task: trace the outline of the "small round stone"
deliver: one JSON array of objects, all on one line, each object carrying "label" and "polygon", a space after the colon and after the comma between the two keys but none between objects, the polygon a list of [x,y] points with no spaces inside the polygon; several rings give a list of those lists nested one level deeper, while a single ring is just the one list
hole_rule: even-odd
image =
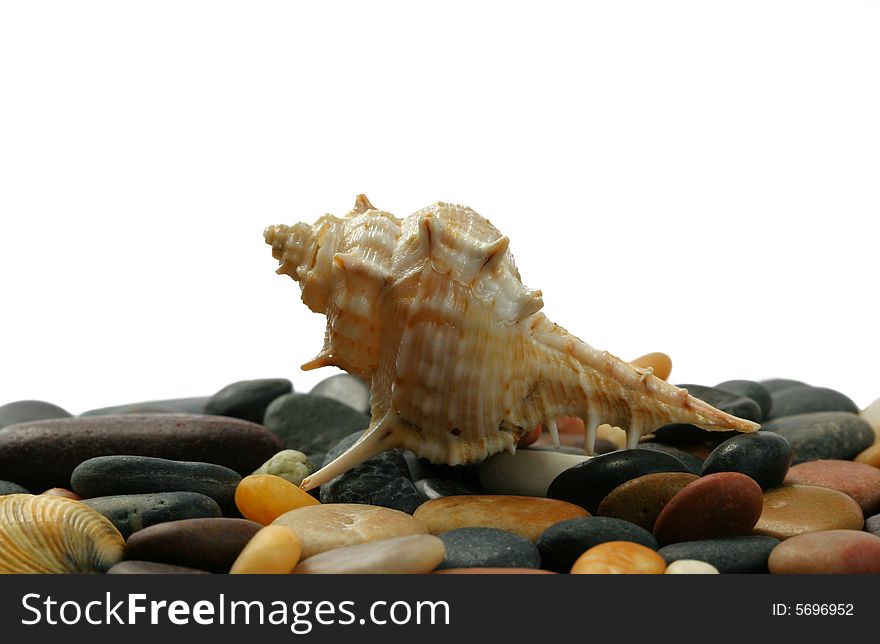
[{"label": "small round stone", "polygon": [[667,380],[672,371],[672,363],[671,359],[667,354],[660,352],[654,352],[638,357],[630,363],[639,368],[651,368],[653,371],[653,375],[663,380]]},{"label": "small round stone", "polygon": [[873,444],[875,436],[870,424],[858,415],[845,412],[817,412],[776,418],[763,424],[762,431],[776,432],[788,440],[792,450],[792,464],[813,460],[828,459],[851,460]]},{"label": "small round stone", "polygon": [[752,478],[765,490],[781,485],[790,466],[792,455],[791,448],[787,440],[778,434],[766,431],[753,432],[755,433],[740,434],[724,441],[715,448],[703,463],[700,475],[706,475],[722,472],[739,472]]},{"label": "small round stone", "polygon": [[493,528],[470,527],[451,530],[438,535],[445,548],[445,555],[438,568],[498,567],[505,568],[540,568],[541,557],[535,545],[527,539],[510,531]]},{"label": "small round stone", "polygon": [[318,383],[310,390],[310,394],[334,399],[346,405],[359,412],[366,414],[370,414],[370,387],[365,381],[353,375],[345,373],[332,376]]},{"label": "small round stone", "polygon": [[819,460],[802,463],[791,468],[785,480],[786,484],[800,484],[820,486],[840,491],[852,497],[860,506],[866,517],[880,511],[880,469],[861,463],[837,460]]},{"label": "small round stone", "polygon": [[106,574],[172,574],[176,575],[181,574],[210,574],[208,571],[187,567],[148,561],[126,560],[116,564],[108,570]]},{"label": "small round stone", "polygon": [[859,410],[858,406],[846,395],[832,389],[820,387],[796,387],[777,392],[771,395],[772,403],[770,414],[767,420],[793,415],[818,412],[845,412],[857,414]]},{"label": "small round stone", "polygon": [[658,472],[687,472],[687,468],[682,461],[668,454],[644,449],[625,449],[598,456],[564,471],[553,480],[547,491],[547,497],[579,505],[595,515],[599,505],[606,495],[619,485],[636,477]]},{"label": "small round stone", "polygon": [[264,474],[258,474],[246,477],[239,483],[235,491],[235,505],[244,517],[262,525],[268,525],[280,516],[294,509],[321,503],[299,487],[286,480],[274,475]]},{"label": "small round stone", "polygon": [[304,560],[322,552],[351,545],[395,537],[416,534],[426,534],[427,530],[424,525],[409,514],[383,507],[358,504],[325,504],[302,507],[283,514],[274,521],[272,525],[282,525],[295,531],[300,538],[302,546],[302,559]]},{"label": "small round stone", "polygon": [[581,517],[560,522],[551,526],[542,533],[536,542],[541,558],[543,568],[562,573],[568,572],[574,563],[583,552],[601,543],[616,541],[631,541],[655,550],[659,548],[656,539],[645,529],[627,521],[608,517]]},{"label": "small round stone", "polygon": [[772,404],[771,392],[761,383],[749,380],[730,380],[717,384],[714,388],[738,395],[750,398],[759,404],[763,418],[767,418]]},{"label": "small round stone", "polygon": [[753,531],[754,534],[771,536],[783,540],[799,534],[840,529],[861,530],[864,523],[863,514],[857,502],[847,495],[836,490],[809,485],[784,485],[765,493],[762,513]]},{"label": "small round stone", "polygon": [[780,543],[779,539],[766,536],[742,536],[675,543],[661,548],[659,552],[669,564],[679,560],[697,560],[706,562],[712,565],[722,574],[766,573],[768,557],[773,549]]},{"label": "small round stone", "polygon": [[70,413],[62,408],[48,402],[36,400],[23,400],[0,405],[0,428],[20,423],[47,419],[72,417]]},{"label": "small round stone", "polygon": [[615,541],[597,545],[583,553],[575,562],[571,569],[570,574],[664,574],[666,567],[666,563],[662,556],[653,550],[640,544],[624,541]]},{"label": "small round stone", "polygon": [[630,522],[639,526],[649,532],[653,531],[657,517],[668,502],[686,486],[699,478],[695,474],[679,472],[660,472],[637,477],[625,482],[610,492],[602,501],[597,510],[597,516],[612,517]]},{"label": "small round stone", "polygon": [[236,559],[230,569],[230,574],[288,574],[292,572],[299,561],[301,552],[301,546],[299,538],[296,533],[286,527],[274,525],[267,525],[257,532],[245,546]]},{"label": "small round stone", "polygon": [[552,481],[562,472],[591,458],[581,452],[576,454],[540,449],[518,449],[514,454],[504,451],[491,456],[483,461],[479,467],[479,477],[482,488],[489,494],[508,494],[524,496],[545,496]]},{"label": "small round stone", "polygon": [[271,474],[285,479],[295,485],[299,486],[304,478],[312,474],[315,470],[315,466],[305,454],[296,450],[287,449],[281,451],[274,455],[265,463],[252,473],[255,474]]},{"label": "small round stone", "polygon": [[682,559],[673,562],[667,566],[665,574],[719,574],[718,568],[707,562],[696,560]]},{"label": "small round stone", "polygon": [[667,503],[658,515],[653,532],[659,543],[665,545],[678,542],[748,535],[762,514],[763,494],[759,485],[748,476],[735,472],[720,472],[704,476],[689,484]]},{"label": "small round stone", "polygon": [[239,381],[226,386],[212,396],[205,406],[205,414],[233,417],[262,424],[266,410],[270,403],[278,397],[291,392],[293,387],[291,382],[286,379],[278,378],[274,379],[260,379]]},{"label": "small round stone", "polygon": [[413,516],[425,526],[429,533],[437,535],[459,528],[468,527],[497,528],[518,534],[533,542],[549,527],[564,520],[589,515],[581,507],[558,500],[533,497],[506,495],[470,495],[466,496],[444,497],[427,501],[418,508]]},{"label": "small round stone", "polygon": [[370,416],[356,411],[347,405],[333,399],[310,394],[290,393],[277,398],[267,407],[264,419],[264,425],[281,438],[286,448],[294,449],[310,455],[320,452],[327,452],[342,439],[357,431],[362,431],[369,426]]},{"label": "small round stone", "polygon": [[172,492],[95,497],[82,501],[110,520],[123,536],[127,538],[133,533],[155,524],[186,519],[220,517],[221,509],[215,500],[203,494],[183,491],[185,492]]},{"label": "small round stone", "polygon": [[294,571],[295,574],[426,574],[437,568],[443,560],[445,551],[443,541],[434,535],[409,535],[407,536],[385,539],[330,550],[313,556],[300,563]]},{"label": "small round stone", "polygon": [[777,574],[880,574],[880,537],[864,532],[852,530],[831,530],[798,535],[780,543],[769,555],[769,572]]}]

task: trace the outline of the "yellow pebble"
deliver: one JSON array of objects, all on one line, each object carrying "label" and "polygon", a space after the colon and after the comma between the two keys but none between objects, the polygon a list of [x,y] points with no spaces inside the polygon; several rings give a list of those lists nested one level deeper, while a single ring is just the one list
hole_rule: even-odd
[{"label": "yellow pebble", "polygon": [[633,365],[640,368],[644,368],[651,367],[655,376],[663,380],[667,380],[671,372],[672,366],[671,358],[666,354],[659,352],[653,352],[640,357],[632,361]]},{"label": "yellow pebble", "polygon": [[854,460],[857,462],[880,468],[880,443],[875,443],[874,445],[861,452]]},{"label": "yellow pebble", "polygon": [[664,574],[666,567],[666,563],[662,556],[650,548],[632,542],[620,541],[613,541],[600,544],[584,552],[576,561],[572,567],[571,574]]},{"label": "yellow pebble", "polygon": [[290,574],[299,561],[301,553],[301,545],[298,535],[291,530],[282,526],[271,525],[263,528],[255,534],[238,556],[230,570],[230,574]]},{"label": "yellow pebble", "polygon": [[283,478],[274,475],[264,474],[255,474],[243,478],[235,490],[235,503],[242,515],[246,518],[266,526],[286,512],[306,506],[319,504],[319,501],[297,486]]}]

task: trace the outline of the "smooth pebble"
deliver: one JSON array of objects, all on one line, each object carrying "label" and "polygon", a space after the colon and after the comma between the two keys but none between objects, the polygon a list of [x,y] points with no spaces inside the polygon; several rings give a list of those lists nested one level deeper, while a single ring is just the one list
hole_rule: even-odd
[{"label": "smooth pebble", "polygon": [[268,525],[259,530],[244,547],[230,568],[230,574],[290,574],[294,569],[299,561],[301,552],[301,543],[296,533],[286,527],[274,525]]},{"label": "smooth pebble", "polygon": [[776,418],[763,424],[762,431],[775,432],[787,439],[792,450],[792,464],[813,460],[828,459],[851,460],[873,444],[875,436],[870,424],[858,415],[845,412],[817,412]]},{"label": "smooth pebble", "polygon": [[778,434],[766,430],[747,434],[739,434],[720,443],[709,455],[703,463],[700,474],[707,475],[722,472],[739,472],[752,478],[765,490],[781,485],[791,464],[792,452],[788,440]]},{"label": "smooth pebble", "polygon": [[297,450],[285,449],[274,455],[267,461],[253,472],[253,474],[271,474],[285,479],[295,485],[299,486],[304,478],[312,474],[316,468],[307,455]]},{"label": "smooth pebble", "polygon": [[243,478],[235,490],[235,505],[244,517],[262,525],[268,525],[284,513],[299,508],[321,503],[301,488],[286,480],[270,474],[256,474]]},{"label": "smooth pebble", "polygon": [[586,551],[576,560],[571,569],[570,574],[664,574],[666,567],[666,563],[663,557],[653,550],[640,544],[624,541],[614,541],[600,544]]},{"label": "smooth pebble", "polygon": [[771,536],[782,540],[805,533],[840,529],[861,530],[864,523],[863,513],[857,502],[847,495],[836,490],[810,485],[784,485],[765,493],[762,513],[753,531],[754,534]]},{"label": "smooth pebble", "polygon": [[880,574],[880,537],[864,532],[852,530],[831,530],[798,535],[782,542],[771,552],[768,563],[770,572],[775,574]]},{"label": "smooth pebble", "polygon": [[779,539],[767,536],[744,536],[682,542],[665,546],[658,551],[669,564],[679,560],[697,560],[704,561],[714,566],[722,574],[747,574],[767,572],[767,560],[772,550],[780,543]]},{"label": "smooth pebble", "polygon": [[438,537],[433,535],[410,535],[380,540],[330,550],[313,556],[300,563],[294,571],[295,574],[426,574],[437,568],[443,560],[445,552],[444,542]]},{"label": "smooth pebble", "polygon": [[265,412],[270,403],[278,397],[291,392],[293,387],[290,380],[279,378],[273,379],[263,379],[245,380],[232,383],[224,387],[212,396],[205,405],[205,414],[233,417],[257,423],[263,423]]},{"label": "smooth pebble", "polygon": [[445,548],[445,554],[438,568],[496,567],[507,568],[540,568],[541,556],[533,543],[520,535],[507,530],[483,527],[465,527],[451,530],[438,535]]},{"label": "smooth pebble", "polygon": [[673,562],[667,566],[665,574],[719,574],[718,569],[711,564],[703,561],[686,559],[681,559]]},{"label": "smooth pebble", "polygon": [[546,529],[537,539],[536,545],[540,553],[543,568],[563,573],[568,572],[579,556],[587,550],[601,543],[613,541],[630,541],[657,550],[658,543],[651,533],[639,526],[624,520],[607,517],[582,517],[559,522]]},{"label": "smooth pebble", "polygon": [[698,479],[695,474],[680,472],[659,472],[634,478],[621,484],[606,495],[597,509],[597,516],[613,517],[630,522],[652,532],[658,516],[667,503],[687,485]]}]

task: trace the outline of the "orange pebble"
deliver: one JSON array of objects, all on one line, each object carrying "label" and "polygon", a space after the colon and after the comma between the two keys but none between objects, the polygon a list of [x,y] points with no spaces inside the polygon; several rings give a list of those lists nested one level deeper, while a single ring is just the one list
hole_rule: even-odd
[{"label": "orange pebble", "polygon": [[571,570],[571,574],[664,574],[666,567],[666,563],[662,556],[650,548],[632,542],[620,541],[613,541],[597,545],[583,553],[575,562]]},{"label": "orange pebble", "polygon": [[75,500],[81,500],[81,497],[74,492],[70,490],[64,488],[56,487],[47,490],[41,493],[41,495],[54,496],[58,496]]},{"label": "orange pebble", "polygon": [[237,507],[243,516],[262,525],[267,525],[286,512],[306,506],[321,504],[316,499],[296,485],[278,476],[266,474],[257,474],[244,477],[236,488],[235,501]]},{"label": "orange pebble", "polygon": [[862,452],[854,459],[857,462],[866,464],[875,467],[880,468],[880,443],[876,443]]},{"label": "orange pebble", "polygon": [[300,540],[296,533],[286,527],[274,525],[268,525],[255,534],[240,553],[230,570],[230,574],[290,574],[299,561],[302,549]]},{"label": "orange pebble", "polygon": [[634,366],[642,368],[651,367],[655,376],[666,381],[671,373],[672,365],[671,358],[666,354],[659,352],[654,352],[642,356],[633,360],[632,363]]}]

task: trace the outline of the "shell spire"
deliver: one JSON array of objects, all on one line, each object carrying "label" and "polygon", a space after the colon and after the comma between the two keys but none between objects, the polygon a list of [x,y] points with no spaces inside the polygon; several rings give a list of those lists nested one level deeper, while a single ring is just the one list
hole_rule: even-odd
[{"label": "shell spire", "polygon": [[277,270],[300,283],[304,304],[328,317],[323,350],[303,368],[334,365],[363,378],[371,385],[371,423],[358,442],[338,458],[302,482],[306,490],[317,486],[387,449],[401,446],[433,461],[451,464],[474,462],[503,450],[514,450],[520,437],[541,423],[554,436],[558,416],[583,418],[588,452],[593,450],[599,425],[607,423],[625,429],[628,447],[634,447],[642,436],[667,423],[688,423],[710,430],[756,431],[758,424],[724,413],[653,375],[651,368],[640,368],[585,343],[545,317],[541,292],[524,287],[509,250],[509,240],[488,221],[467,207],[439,202],[402,220],[376,208],[361,194],[350,212],[341,218],[326,214],[313,225],[271,226],[263,234],[280,266]]}]

